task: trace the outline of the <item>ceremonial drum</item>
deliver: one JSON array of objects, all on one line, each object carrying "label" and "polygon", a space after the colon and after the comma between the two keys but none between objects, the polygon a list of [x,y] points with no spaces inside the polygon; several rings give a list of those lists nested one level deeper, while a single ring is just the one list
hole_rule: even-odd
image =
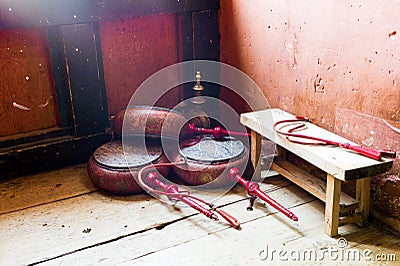
[{"label": "ceremonial drum", "polygon": [[[88,174],[91,180],[96,187],[103,189],[107,191],[119,194],[131,194],[143,192],[142,188],[137,183],[135,179],[142,168],[148,165],[166,162],[167,160],[158,142],[142,144],[134,142],[131,144],[125,144],[123,150],[122,141],[111,141],[97,148],[94,153],[90,158],[87,167]],[[158,172],[166,177],[169,171],[169,167],[157,167]],[[149,168],[147,172],[156,170],[153,168]]]},{"label": "ceremonial drum", "polygon": [[[133,106],[117,113],[114,118],[112,128],[113,132],[118,136],[122,136],[122,132],[127,135],[144,135],[152,137],[158,137],[162,135],[163,137],[179,139],[179,137],[184,138],[188,135],[187,120],[183,114],[166,108],[146,106]],[[123,131],[124,118],[125,120],[125,127]]]},{"label": "ceremonial drum", "polygon": [[173,166],[174,172],[184,181],[190,185],[203,185],[207,184],[210,188],[218,188],[230,186],[233,186],[234,182],[227,177],[227,172],[234,167],[242,170],[246,167],[248,160],[249,153],[243,142],[231,137],[226,137],[221,140],[216,140],[209,136],[196,138],[183,142],[183,145],[174,161],[178,162],[184,159],[185,163]]},{"label": "ceremonial drum", "polygon": [[[95,186],[114,193],[123,194],[130,194],[144,192],[135,180],[140,170],[144,167],[170,161],[176,164],[173,169],[178,176],[189,185],[207,185],[213,188],[226,187],[234,184],[227,178],[227,171],[232,168],[245,169],[248,159],[248,150],[242,142],[232,137],[222,137],[219,141],[210,136],[193,137],[196,131],[190,126],[186,118],[180,113],[166,108],[146,106],[134,106],[121,111],[115,116],[112,127],[113,132],[121,138],[124,132],[124,148],[121,141],[113,141],[100,146],[90,158],[87,167],[89,176]],[[151,139],[153,144],[147,145],[126,141],[127,138],[138,139],[144,142],[144,138]],[[165,166],[161,167],[156,166],[161,175],[166,176],[169,169]],[[163,142],[164,138],[169,139],[182,140],[180,148],[177,142]],[[152,166],[147,172],[156,169]],[[185,164],[181,163],[184,158]]]}]

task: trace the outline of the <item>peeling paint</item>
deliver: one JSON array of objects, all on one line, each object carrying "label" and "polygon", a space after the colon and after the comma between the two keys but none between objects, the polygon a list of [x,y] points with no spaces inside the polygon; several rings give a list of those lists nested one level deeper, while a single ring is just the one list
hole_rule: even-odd
[{"label": "peeling paint", "polygon": [[327,71],[331,71],[331,70],[336,68],[336,64],[332,64],[334,65],[328,67],[327,70]]},{"label": "peeling paint", "polygon": [[40,108],[44,108],[48,106],[50,102],[50,100],[54,97],[51,97],[47,99],[45,103],[39,105]]},{"label": "peeling paint", "polygon": [[323,79],[318,75],[320,74],[317,74],[315,79],[314,80],[314,93],[317,94],[325,94],[325,83]]},{"label": "peeling paint", "polygon": [[374,139],[371,135],[369,138],[362,140],[361,141],[362,144],[367,147],[371,147],[372,146],[374,142]]},{"label": "peeling paint", "polygon": [[389,32],[388,36],[391,40],[395,40],[396,38],[397,33],[398,32],[394,31],[390,33]]},{"label": "peeling paint", "polygon": [[30,108],[25,106],[17,103],[15,102],[12,103],[13,107],[14,107],[21,110],[25,111],[29,111],[32,109]]},{"label": "peeling paint", "polygon": [[400,129],[395,127],[390,124],[385,120],[382,121],[391,129],[396,132],[400,134]]},{"label": "peeling paint", "polygon": [[[389,123],[384,119],[347,109],[339,108],[336,111],[335,129],[336,133],[354,141],[359,144],[378,149],[384,149],[393,150],[398,152],[400,149],[400,130]],[[400,220],[399,204],[400,186],[400,155],[397,153],[397,157],[394,161],[393,167],[385,174],[373,177],[371,183],[371,191],[372,205],[375,211],[386,217],[391,217]],[[391,123],[396,124],[392,120]]]},{"label": "peeling paint", "polygon": [[291,40],[285,42],[285,47],[287,52],[289,56],[289,60],[291,64],[292,69],[295,70],[297,66],[298,48],[298,40],[296,34],[294,33]]}]

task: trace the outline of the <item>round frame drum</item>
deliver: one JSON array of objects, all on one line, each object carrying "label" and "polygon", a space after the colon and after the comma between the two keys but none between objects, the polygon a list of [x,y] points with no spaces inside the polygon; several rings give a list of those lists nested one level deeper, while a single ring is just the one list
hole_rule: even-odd
[{"label": "round frame drum", "polygon": [[235,167],[239,169],[244,169],[247,164],[249,155],[248,150],[242,142],[234,138],[225,138],[222,140],[216,140],[210,137],[202,137],[204,138],[192,139],[192,145],[180,148],[179,154],[175,159],[175,161],[184,158],[186,163],[173,166],[174,172],[184,181],[190,185],[206,185],[212,188],[218,188],[230,186],[233,186],[233,182],[227,177],[227,173],[231,168]]},{"label": "round frame drum", "polygon": [[[94,153],[90,158],[87,167],[88,174],[93,184],[97,187],[107,191],[119,194],[133,194],[143,192],[142,188],[135,181],[140,170],[147,165],[166,162],[167,160],[160,146],[155,144],[141,145],[125,145],[123,149],[122,141],[111,141],[97,148]],[[166,176],[169,171],[169,167],[157,167],[157,169],[161,174]],[[148,171],[154,171],[154,168],[149,168]]]},{"label": "round frame drum", "polygon": [[[180,137],[186,137],[188,134],[188,127],[184,125],[188,122],[184,115],[171,109],[158,107],[144,106],[133,106],[117,113],[114,118],[112,128],[113,132],[121,137],[123,132],[127,135],[144,135],[152,137],[157,137],[161,136],[177,139]],[[125,121],[125,129],[122,128]]]}]

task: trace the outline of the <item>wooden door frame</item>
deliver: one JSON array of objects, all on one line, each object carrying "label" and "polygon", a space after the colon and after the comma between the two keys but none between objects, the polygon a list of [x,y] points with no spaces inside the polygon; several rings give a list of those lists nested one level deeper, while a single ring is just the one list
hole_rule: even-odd
[{"label": "wooden door frame", "polygon": [[[73,164],[85,163],[98,146],[110,140],[108,112],[99,31],[99,22],[106,20],[121,19],[147,15],[168,14],[178,14],[182,55],[180,60],[184,61],[200,59],[219,61],[220,55],[220,38],[218,24],[219,1],[213,0],[202,1],[192,0],[171,1],[167,0],[138,0],[134,1],[120,0],[93,1],[87,0],[64,1],[61,6],[57,1],[47,0],[34,0],[28,17],[21,18],[18,14],[27,13],[26,0],[15,0],[10,7],[0,5],[0,29],[12,29],[36,27],[45,27],[47,32],[50,62],[58,102],[60,125],[59,129],[39,133],[22,135],[0,143],[0,181],[14,177]],[[218,98],[220,89],[216,87],[205,93]],[[75,47],[85,47],[84,54],[77,54]],[[190,84],[185,87],[185,96],[189,96]]]}]

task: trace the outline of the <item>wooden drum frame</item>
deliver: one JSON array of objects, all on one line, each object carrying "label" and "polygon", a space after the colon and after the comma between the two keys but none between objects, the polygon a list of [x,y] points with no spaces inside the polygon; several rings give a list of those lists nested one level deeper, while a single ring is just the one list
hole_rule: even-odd
[{"label": "wooden drum frame", "polygon": [[176,162],[184,160],[185,164],[179,164],[172,167],[174,172],[185,182],[189,185],[194,186],[206,185],[207,188],[214,188],[231,187],[237,182],[234,182],[227,177],[228,171],[232,168],[244,169],[247,165],[249,154],[248,150],[242,142],[232,137],[226,137],[220,140],[216,140],[209,136],[205,137],[200,137],[187,141],[195,144],[184,147],[182,147],[174,160]]},{"label": "wooden drum frame", "polygon": [[[206,188],[220,188],[225,187],[230,188],[235,184],[227,176],[228,170],[232,168],[244,169],[247,165],[249,154],[248,150],[242,142],[232,137],[222,137],[217,141],[211,136],[193,136],[194,132],[183,114],[166,108],[146,106],[134,106],[121,111],[115,116],[112,126],[113,132],[121,138],[124,132],[124,138],[139,138],[143,144],[122,146],[124,141],[113,141],[100,146],[90,158],[87,167],[89,176],[95,186],[108,191],[119,194],[132,194],[144,192],[141,186],[136,182],[139,171],[143,168],[150,168],[145,171],[150,172],[156,168],[162,176],[166,176],[171,165],[177,176],[190,186],[202,186]],[[175,147],[171,146],[162,139],[184,140],[179,147],[177,143]],[[144,147],[144,138],[155,141],[150,146]],[[156,164],[164,164],[170,162],[168,166],[160,167]],[[164,147],[160,144],[167,144],[168,147]],[[183,165],[182,160],[186,161]],[[153,165],[158,167],[149,167]]]},{"label": "wooden drum frame", "polygon": [[[160,146],[156,143],[152,143],[145,147],[141,145],[136,146],[131,146],[125,145],[123,150],[122,141],[111,141],[99,147],[90,158],[87,167],[88,174],[93,184],[97,187],[110,192],[123,195],[131,194],[135,194],[143,192],[142,188],[137,183],[135,179],[142,168],[152,164],[163,163],[168,161]],[[157,167],[157,169],[163,176],[167,175],[169,171],[169,167]],[[147,170],[150,171],[155,171],[154,167]]]}]

